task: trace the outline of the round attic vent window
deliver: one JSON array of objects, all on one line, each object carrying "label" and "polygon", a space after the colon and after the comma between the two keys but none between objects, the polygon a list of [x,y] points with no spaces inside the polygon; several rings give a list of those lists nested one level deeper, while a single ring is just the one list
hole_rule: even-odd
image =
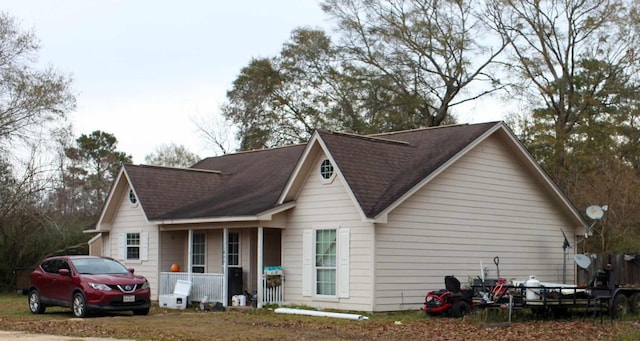
[{"label": "round attic vent window", "polygon": [[323,179],[328,180],[333,176],[334,170],[333,166],[330,161],[327,159],[321,163],[320,169],[320,173]]},{"label": "round attic vent window", "polygon": [[135,204],[137,203],[137,199],[134,192],[132,191],[134,190],[130,190],[129,195],[129,200],[131,204]]}]

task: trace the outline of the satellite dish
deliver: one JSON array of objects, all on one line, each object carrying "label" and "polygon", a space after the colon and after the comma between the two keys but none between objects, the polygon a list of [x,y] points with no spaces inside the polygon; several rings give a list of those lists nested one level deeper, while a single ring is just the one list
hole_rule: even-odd
[{"label": "satellite dish", "polygon": [[584,269],[588,269],[591,263],[590,257],[583,254],[577,254],[573,256],[575,263],[580,267]]},{"label": "satellite dish", "polygon": [[604,212],[603,208],[597,205],[591,205],[593,206],[589,206],[586,210],[586,213],[588,217],[594,220],[599,220],[603,217],[604,213]]}]

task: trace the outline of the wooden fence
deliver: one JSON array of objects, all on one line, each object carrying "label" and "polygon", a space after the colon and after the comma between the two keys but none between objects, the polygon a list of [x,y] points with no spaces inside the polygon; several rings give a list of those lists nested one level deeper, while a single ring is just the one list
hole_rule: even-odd
[{"label": "wooden fence", "polygon": [[587,255],[591,260],[591,266],[587,269],[583,269],[577,266],[577,279],[576,283],[580,285],[588,283],[596,272],[605,268],[609,263],[614,271],[616,278],[616,282],[620,285],[640,286],[640,254],[631,253],[629,254],[607,254]]}]

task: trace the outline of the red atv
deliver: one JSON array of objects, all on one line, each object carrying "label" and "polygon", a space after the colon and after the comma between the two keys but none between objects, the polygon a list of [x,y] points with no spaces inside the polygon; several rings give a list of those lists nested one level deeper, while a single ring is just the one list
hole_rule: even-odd
[{"label": "red atv", "polygon": [[461,289],[459,280],[452,276],[445,276],[445,289],[429,292],[426,296],[424,306],[422,309],[427,315],[433,315],[442,314],[454,317],[461,317],[469,313],[473,306],[473,302],[472,298],[474,294],[473,290],[469,289]]}]

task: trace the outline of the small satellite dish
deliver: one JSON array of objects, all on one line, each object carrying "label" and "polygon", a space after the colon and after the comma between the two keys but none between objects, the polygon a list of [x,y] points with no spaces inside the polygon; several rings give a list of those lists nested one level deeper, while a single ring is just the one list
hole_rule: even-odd
[{"label": "small satellite dish", "polygon": [[593,206],[589,206],[586,210],[586,213],[588,217],[594,220],[599,220],[603,217],[604,213],[604,212],[603,208],[597,205],[591,205]]},{"label": "small satellite dish", "polygon": [[577,254],[573,256],[575,263],[580,267],[584,269],[588,269],[591,263],[590,257],[583,254]]}]

